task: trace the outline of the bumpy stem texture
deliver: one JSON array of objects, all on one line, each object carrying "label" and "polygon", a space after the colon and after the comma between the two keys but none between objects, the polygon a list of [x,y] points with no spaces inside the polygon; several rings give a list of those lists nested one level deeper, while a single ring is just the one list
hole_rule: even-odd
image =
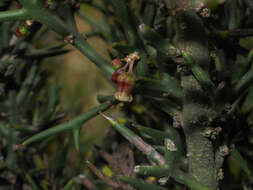
[{"label": "bumpy stem texture", "polygon": [[183,125],[184,131],[186,138],[187,150],[187,154],[189,161],[189,168],[190,174],[194,176],[200,183],[213,190],[217,189],[216,170],[212,143],[210,140],[203,136],[203,131],[205,127],[208,127],[208,120],[210,109],[207,104],[205,105],[204,103],[195,101],[192,97],[194,94],[198,97],[195,98],[202,98],[203,92],[198,93],[200,88],[198,83],[196,79],[192,76],[184,76],[182,80],[182,85],[184,89],[185,95],[185,99],[182,116],[183,120]]},{"label": "bumpy stem texture", "polygon": [[[213,115],[212,102],[211,98],[206,94],[204,88],[190,69],[192,68],[188,67],[189,70],[182,73],[181,81],[181,85],[183,89],[184,97],[183,103],[182,122],[183,127],[186,138],[187,150],[187,154],[189,161],[189,173],[198,180],[198,182],[212,190],[216,190],[217,188],[216,170],[213,151],[212,142],[202,135],[205,128],[209,126],[210,122],[209,122]],[[207,71],[209,67],[209,55],[207,41],[201,20],[193,10],[181,10],[177,12],[176,20],[177,24],[177,46],[192,55],[195,62],[202,67],[203,71]]]}]

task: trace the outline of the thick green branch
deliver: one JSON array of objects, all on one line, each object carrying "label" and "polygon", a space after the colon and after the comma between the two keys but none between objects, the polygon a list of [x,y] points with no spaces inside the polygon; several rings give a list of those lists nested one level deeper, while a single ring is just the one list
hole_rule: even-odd
[{"label": "thick green branch", "polygon": [[20,0],[23,6],[27,11],[28,15],[33,19],[45,25],[58,34],[64,38],[68,36],[73,35],[74,39],[73,40],[73,45],[83,53],[90,60],[94,63],[105,73],[110,76],[113,74],[114,70],[110,65],[109,61],[107,60],[99,54],[78,34],[74,31],[65,23],[57,16],[44,7],[42,1],[38,0],[24,1],[26,0]]},{"label": "thick green branch", "polygon": [[129,44],[131,45],[136,44],[138,44],[140,39],[139,38],[136,27],[136,24],[134,20],[133,19],[134,17],[129,10],[128,6],[127,5],[127,1],[123,0],[120,1],[110,0],[110,2],[112,5],[116,14],[124,29],[125,34]]},{"label": "thick green branch", "polygon": [[100,112],[102,112],[108,109],[111,105],[111,101],[108,101],[98,106],[93,108],[77,117],[69,121],[64,123],[48,129],[31,137],[22,143],[22,145],[27,145],[31,143],[35,142],[47,137],[58,134],[64,131],[75,129],[78,127],[81,127],[82,124],[92,118],[96,116]]},{"label": "thick green branch", "polygon": [[26,9],[20,9],[18,10],[13,10],[0,12],[0,22],[8,21],[19,20],[25,20],[30,18],[30,17],[27,13]]},{"label": "thick green branch", "polygon": [[[214,85],[207,74],[210,66],[210,60],[208,46],[203,24],[200,18],[191,10],[183,10],[178,12],[176,17],[177,31],[177,46],[183,50],[183,56],[192,71],[192,74],[187,72],[182,72],[181,79],[181,84],[184,96],[182,115],[182,125],[186,139],[187,152],[189,163],[189,173],[201,184],[212,190],[216,190],[218,185],[212,142],[201,134],[204,129],[210,126],[210,122],[215,114],[215,111],[213,107],[212,97],[207,95],[204,89],[212,89]],[[191,189],[196,189],[192,185]],[[184,24],[184,28],[180,27]]]}]

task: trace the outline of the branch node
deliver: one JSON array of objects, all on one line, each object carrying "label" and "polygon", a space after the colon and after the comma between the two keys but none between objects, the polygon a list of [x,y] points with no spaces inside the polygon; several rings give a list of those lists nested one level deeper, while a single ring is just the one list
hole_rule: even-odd
[{"label": "branch node", "polygon": [[74,42],[74,36],[75,35],[71,34],[69,35],[64,38],[64,42],[66,43],[73,44]]}]

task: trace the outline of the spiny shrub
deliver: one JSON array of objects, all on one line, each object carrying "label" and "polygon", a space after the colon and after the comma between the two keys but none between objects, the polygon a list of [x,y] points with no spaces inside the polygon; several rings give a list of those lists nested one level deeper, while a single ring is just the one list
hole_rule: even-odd
[{"label": "spiny shrub", "polygon": [[[0,21],[1,21],[1,97],[1,149],[3,166],[0,177],[11,187],[19,188],[27,183],[33,189],[61,188],[66,182],[64,189],[105,189],[109,186],[115,189],[141,189],[159,190],[171,189],[176,190],[191,189],[195,190],[238,189],[250,190],[253,182],[250,162],[252,161],[252,90],[253,73],[251,66],[253,57],[252,44],[246,42],[253,34],[252,26],[253,20],[253,3],[248,0],[107,0],[100,1],[84,0],[46,0],[19,0],[18,8],[10,9],[11,1],[6,0],[1,3]],[[115,94],[97,96],[100,105],[66,122],[59,122],[60,117],[57,111],[57,84],[50,84],[50,90],[45,90],[45,79],[49,77],[39,67],[44,58],[65,53],[62,45],[37,50],[32,48],[33,38],[41,35],[41,25],[59,34],[63,42],[71,44],[100,68],[104,75],[115,84]],[[29,160],[39,153],[41,146],[57,134],[67,131],[72,131],[75,144],[78,150],[80,127],[84,122],[100,114],[112,125],[104,137],[102,146],[94,146],[92,158],[85,163],[90,172],[86,171],[73,181],[67,182],[64,176],[59,176],[64,166],[65,146],[63,147],[59,163],[62,167],[54,171],[33,165]],[[89,44],[87,40],[92,36],[99,36],[112,47],[108,51],[111,61],[98,54]],[[77,9],[81,6],[92,6],[105,16],[102,23]],[[78,31],[75,21],[74,12],[84,19],[92,26],[92,30],[82,33]],[[50,170],[50,176],[55,176],[46,181],[49,185],[39,184],[41,176],[45,177]],[[19,39],[11,33],[14,29],[17,36],[25,36]],[[40,155],[40,162],[45,162]],[[111,113],[104,113],[107,109]],[[14,177],[9,180],[9,175]],[[101,181],[107,186],[102,186]],[[83,186],[77,184],[81,182]]]}]

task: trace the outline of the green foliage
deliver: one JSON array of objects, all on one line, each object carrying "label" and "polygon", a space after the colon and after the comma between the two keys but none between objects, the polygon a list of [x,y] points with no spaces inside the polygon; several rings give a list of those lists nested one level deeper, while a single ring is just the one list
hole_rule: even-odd
[{"label": "green foliage", "polygon": [[[242,105],[251,100],[253,75],[251,67],[253,56],[252,50],[242,45],[239,41],[253,35],[252,29],[253,3],[248,0],[197,0],[193,1],[187,0],[102,0],[21,0],[15,9],[13,0],[4,0],[0,5],[0,138],[0,154],[1,158],[0,185],[10,189],[24,189],[27,185],[32,189],[83,189],[96,190],[110,186],[115,189],[166,189],[181,190],[188,188],[193,190],[248,189],[253,186],[251,160],[252,162],[252,106],[248,106],[247,111],[242,111]],[[63,116],[59,108],[60,103],[57,82],[47,70],[43,70],[44,59],[64,54],[68,52],[64,47],[65,43],[71,44],[95,64],[108,77],[112,78],[117,88],[115,94],[96,96],[101,104],[67,121],[61,120]],[[109,121],[111,127],[104,136],[103,143],[82,156],[89,170],[82,168],[78,177],[63,174],[72,137],[75,150],[81,153],[80,126],[99,114]],[[93,49],[87,40],[91,36],[101,37],[110,47],[108,52],[112,60],[118,62],[121,67],[114,71],[109,61]],[[34,41],[40,39],[44,31],[50,29],[60,36],[61,43],[52,47],[37,47]],[[48,162],[46,148],[61,135],[63,142],[52,163]],[[88,6],[98,10],[103,16],[103,21],[99,22],[82,11],[82,6]],[[74,13],[91,25],[92,30],[79,33],[76,25]],[[22,34],[19,38],[14,34],[15,29],[17,34]],[[29,32],[20,32],[23,27]]]}]

